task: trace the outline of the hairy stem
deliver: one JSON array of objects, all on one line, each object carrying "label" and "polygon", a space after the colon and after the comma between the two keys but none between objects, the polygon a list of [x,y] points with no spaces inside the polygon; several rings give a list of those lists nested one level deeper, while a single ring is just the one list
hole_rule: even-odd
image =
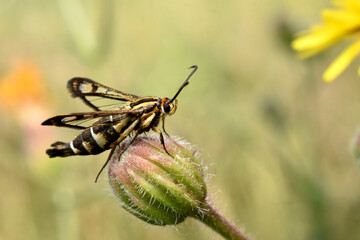
[{"label": "hairy stem", "polygon": [[199,220],[204,223],[215,231],[221,235],[226,239],[233,240],[249,240],[245,235],[238,230],[235,226],[228,221],[214,209],[210,206],[207,204],[202,208],[205,210],[202,214],[198,214],[194,216],[193,217]]}]

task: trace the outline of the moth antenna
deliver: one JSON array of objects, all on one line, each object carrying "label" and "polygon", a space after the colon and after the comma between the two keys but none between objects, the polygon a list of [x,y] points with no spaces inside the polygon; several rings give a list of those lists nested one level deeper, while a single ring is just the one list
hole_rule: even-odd
[{"label": "moth antenna", "polygon": [[184,87],[189,84],[188,80],[190,79],[193,74],[197,71],[198,67],[197,65],[194,65],[190,67],[189,66],[189,70],[190,68],[194,68],[194,69],[189,75],[184,82],[175,95],[170,101],[171,104],[177,97]]}]

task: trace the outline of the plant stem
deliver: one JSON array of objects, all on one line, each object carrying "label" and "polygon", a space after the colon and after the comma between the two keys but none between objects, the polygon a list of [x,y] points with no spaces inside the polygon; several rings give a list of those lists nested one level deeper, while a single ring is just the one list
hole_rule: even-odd
[{"label": "plant stem", "polygon": [[203,207],[204,211],[203,214],[199,214],[193,217],[199,220],[207,225],[226,239],[233,240],[249,240],[248,238],[244,236],[244,234],[239,231],[236,227],[219,214],[217,211],[207,204]]}]

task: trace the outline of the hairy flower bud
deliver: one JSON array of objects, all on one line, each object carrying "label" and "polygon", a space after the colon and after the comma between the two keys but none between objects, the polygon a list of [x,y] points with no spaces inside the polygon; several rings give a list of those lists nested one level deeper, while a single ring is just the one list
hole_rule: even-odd
[{"label": "hairy flower bud", "polygon": [[166,138],[165,144],[168,151],[174,158],[168,155],[165,151],[157,135],[151,135],[149,136],[139,136],[127,149],[119,158],[119,153],[122,149],[126,148],[129,142],[122,144],[121,149],[118,147],[110,160],[108,173],[110,186],[112,187],[114,194],[120,201],[123,207],[129,212],[139,218],[149,223],[157,225],[170,225],[177,224],[183,221],[189,216],[196,216],[202,213],[202,207],[205,203],[205,199],[207,192],[202,169],[197,152],[190,144],[176,138]]}]

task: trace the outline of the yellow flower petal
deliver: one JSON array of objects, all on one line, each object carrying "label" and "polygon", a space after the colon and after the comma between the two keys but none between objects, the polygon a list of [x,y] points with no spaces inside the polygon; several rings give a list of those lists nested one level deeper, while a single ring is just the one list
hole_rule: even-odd
[{"label": "yellow flower petal", "polygon": [[322,16],[324,23],[324,27],[336,27],[336,28],[345,30],[350,28],[350,29],[359,24],[360,20],[360,16],[358,12],[347,10],[336,10],[326,9],[322,11]]},{"label": "yellow flower petal", "polygon": [[342,0],[341,2],[342,4],[340,9],[326,9],[322,11],[322,16],[323,22],[321,25],[317,25],[311,28],[307,32],[301,33],[299,37],[292,42],[292,48],[299,52],[300,58],[306,58],[316,54],[325,50],[335,44],[352,35],[357,33],[359,31],[360,21],[360,12],[357,10],[360,5],[360,0],[355,0],[357,4],[353,1],[349,0]]},{"label": "yellow flower petal", "polygon": [[325,50],[340,41],[342,36],[338,34],[337,35],[332,33],[325,33],[324,31],[321,33],[311,34],[295,39],[292,43],[292,48],[299,52],[299,56],[302,58],[307,58]]},{"label": "yellow flower petal", "polygon": [[323,75],[323,79],[328,82],[329,82],[335,79],[338,75],[344,71],[344,70],[359,53],[360,51],[360,40],[357,41],[351,45],[340,54],[327,69],[324,73]]},{"label": "yellow flower petal", "polygon": [[338,1],[334,1],[334,6],[341,8],[349,9],[355,11],[360,11],[360,1],[356,0],[336,0]]},{"label": "yellow flower petal", "polygon": [[[319,53],[344,40],[350,38],[355,38],[360,39],[360,0],[339,0],[334,2],[335,9],[326,9],[322,11],[322,23],[312,27],[307,31],[303,33],[292,42],[292,48],[297,51],[301,58],[306,58]],[[344,70],[350,63],[360,52],[360,40],[358,40],[352,44],[340,54],[326,70],[323,75],[324,81],[331,81],[344,71]]]}]

